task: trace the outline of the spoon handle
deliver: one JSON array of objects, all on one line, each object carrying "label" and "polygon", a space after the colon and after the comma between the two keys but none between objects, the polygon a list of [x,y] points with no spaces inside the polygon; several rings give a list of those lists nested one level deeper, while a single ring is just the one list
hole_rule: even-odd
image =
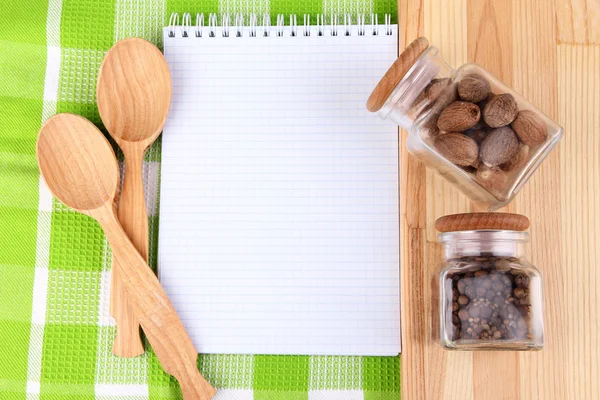
[{"label": "spoon handle", "polygon": [[189,400],[209,400],[215,395],[216,391],[201,375],[196,365],[197,353],[191,340],[187,334],[183,325],[158,280],[136,249],[117,220],[113,205],[105,205],[87,213],[96,219],[103,228],[115,258],[119,259],[120,279],[136,315],[164,370],[175,377],[179,381],[184,399]]},{"label": "spoon handle", "polygon": [[[146,263],[148,259],[148,220],[144,195],[144,189],[142,175],[143,157],[146,149],[138,144],[139,142],[124,142],[119,143],[125,155],[125,174],[118,209],[118,217],[122,227]],[[110,311],[116,323],[116,335],[112,350],[115,355],[122,357],[135,357],[144,353],[144,349],[140,336],[139,323],[133,312],[121,283],[118,261],[115,257],[113,261],[113,272],[111,282],[111,303]]]}]

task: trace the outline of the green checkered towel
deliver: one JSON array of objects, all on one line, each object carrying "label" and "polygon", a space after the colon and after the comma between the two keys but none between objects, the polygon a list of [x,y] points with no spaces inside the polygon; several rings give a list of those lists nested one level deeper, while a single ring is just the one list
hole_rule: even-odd
[{"label": "green checkered towel", "polygon": [[[0,399],[180,398],[177,382],[164,372],[147,343],[145,355],[134,359],[123,359],[112,356],[111,350],[115,329],[108,312],[111,255],[102,231],[92,219],[72,211],[53,199],[40,178],[35,157],[35,141],[42,122],[54,113],[69,112],[83,115],[103,129],[95,102],[96,75],[104,55],[115,41],[130,36],[144,37],[161,47],[161,31],[171,12],[236,13],[307,14],[377,13],[381,22],[385,13],[391,14],[395,24],[396,4],[393,0],[228,0],[3,0],[0,27]],[[240,355],[200,355],[198,366],[207,379],[220,390],[217,399],[317,399],[322,400],[399,399],[400,363],[398,357],[254,356]],[[160,140],[148,152],[144,168],[151,235],[150,265],[156,266]]]}]

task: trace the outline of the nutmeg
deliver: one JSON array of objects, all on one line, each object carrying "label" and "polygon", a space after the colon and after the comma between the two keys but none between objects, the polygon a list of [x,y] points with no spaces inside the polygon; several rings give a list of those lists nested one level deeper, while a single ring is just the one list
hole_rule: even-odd
[{"label": "nutmeg", "polygon": [[518,112],[518,106],[514,97],[510,94],[500,94],[492,97],[487,101],[483,110],[483,119],[491,128],[496,128],[508,125],[515,120]]},{"label": "nutmeg", "polygon": [[489,82],[484,78],[477,74],[468,74],[463,77],[458,84],[458,93],[461,99],[467,101],[475,103],[480,102],[486,99],[490,93],[491,89]]},{"label": "nutmeg", "polygon": [[507,172],[510,172],[522,168],[526,164],[529,159],[530,147],[524,144],[521,144],[518,151],[511,160],[505,163],[500,165],[501,169]]},{"label": "nutmeg", "polygon": [[443,131],[456,132],[464,131],[471,128],[476,125],[480,118],[480,111],[478,105],[468,102],[460,101],[456,101],[443,110],[437,122],[438,128]]},{"label": "nutmeg", "polygon": [[491,167],[483,166],[476,172],[476,180],[493,195],[500,200],[506,200],[506,194],[505,194],[508,181],[508,177],[506,173],[497,167]]},{"label": "nutmeg", "polygon": [[450,78],[441,78],[437,79],[433,79],[430,83],[425,89],[424,92],[429,100],[433,101],[437,100],[444,89],[448,86],[450,82]]},{"label": "nutmeg", "polygon": [[441,133],[438,127],[437,126],[437,121],[439,117],[440,116],[433,115],[423,124],[423,128],[427,131],[427,133],[430,137],[434,137],[440,134]]},{"label": "nutmeg", "polygon": [[519,150],[519,142],[517,136],[511,128],[507,127],[503,127],[494,130],[488,134],[481,144],[480,155],[482,162],[488,166],[498,166],[511,160]]},{"label": "nutmeg", "polygon": [[415,99],[412,104],[411,107],[411,111],[413,111],[416,115],[420,114],[421,110],[424,108],[423,105],[426,104],[427,96],[425,90],[423,90]]},{"label": "nutmeg", "polygon": [[546,124],[539,118],[535,112],[528,110],[524,110],[519,112],[516,118],[511,125],[513,129],[523,143],[533,147],[542,144],[547,140],[548,134]]},{"label": "nutmeg", "polygon": [[461,133],[455,132],[451,132],[436,137],[434,143],[435,147],[441,155],[453,163],[460,166],[469,166],[477,160],[479,147],[476,142],[469,137]]},{"label": "nutmeg", "polygon": [[439,115],[445,108],[456,100],[458,96],[457,91],[457,87],[456,83],[449,81],[447,87],[442,91],[440,93],[437,98],[434,102],[432,106],[431,111],[432,115]]}]

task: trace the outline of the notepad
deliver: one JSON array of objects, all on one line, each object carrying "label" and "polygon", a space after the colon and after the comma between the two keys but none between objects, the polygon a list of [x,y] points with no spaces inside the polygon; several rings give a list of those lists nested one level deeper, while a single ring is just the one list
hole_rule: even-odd
[{"label": "notepad", "polygon": [[397,56],[397,26],[375,27],[340,26],[336,36],[326,27],[231,27],[213,26],[201,28],[164,28],[164,52],[172,75],[173,93],[171,109],[162,136],[162,149],[158,276],[199,353],[347,355],[397,355],[400,350],[398,156],[398,129],[367,112],[364,105],[370,92]]}]

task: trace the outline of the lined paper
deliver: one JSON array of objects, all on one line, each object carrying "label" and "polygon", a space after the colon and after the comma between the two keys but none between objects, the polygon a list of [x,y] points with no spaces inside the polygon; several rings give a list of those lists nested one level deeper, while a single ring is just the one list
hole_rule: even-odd
[{"label": "lined paper", "polygon": [[397,30],[394,25],[392,35],[358,36],[354,27],[350,36],[299,36],[291,37],[288,30],[279,38],[272,29],[270,37],[249,37],[247,30],[242,37],[168,37],[165,27],[164,52],[172,74],[173,92],[171,110],[163,132],[159,240],[159,278],[199,352],[206,353],[360,355],[396,355],[400,350],[398,177],[398,134],[395,126],[384,123],[364,109],[367,96],[397,56]]}]

